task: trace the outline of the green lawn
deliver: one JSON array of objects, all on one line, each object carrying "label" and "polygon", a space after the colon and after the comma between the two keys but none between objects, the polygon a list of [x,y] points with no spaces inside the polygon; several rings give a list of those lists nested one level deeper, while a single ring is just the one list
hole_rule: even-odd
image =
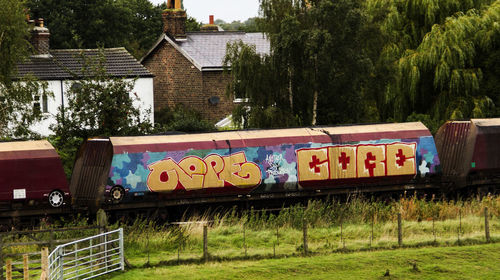
[{"label": "green lawn", "polygon": [[[127,271],[122,274],[111,275],[108,279],[190,279],[287,279],[291,278],[300,279],[500,279],[500,243],[482,245],[450,247],[432,247],[413,249],[404,249],[347,253],[334,253],[326,255],[307,257],[293,257],[274,259],[234,261],[220,262],[210,262],[206,264],[198,264],[166,266],[159,265],[151,268],[138,268]],[[390,277],[383,276],[389,269]],[[413,263],[417,263],[414,270]]]}]

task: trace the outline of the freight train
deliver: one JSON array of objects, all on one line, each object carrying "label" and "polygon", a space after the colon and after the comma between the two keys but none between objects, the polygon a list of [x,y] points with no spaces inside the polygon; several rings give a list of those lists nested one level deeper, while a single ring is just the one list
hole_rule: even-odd
[{"label": "freight train", "polygon": [[500,182],[500,119],[473,119],[469,121],[450,121],[443,125],[434,136],[421,122],[262,130],[229,131],[212,133],[130,137],[90,138],[80,148],[77,154],[70,183],[66,182],[61,163],[54,149],[45,141],[17,142],[0,143],[0,199],[8,209],[0,213],[0,218],[15,215],[38,215],[82,211],[95,212],[99,207],[110,211],[155,208],[170,206],[272,199],[281,200],[292,198],[356,192],[369,193],[421,189],[440,189],[448,192],[467,189],[494,190]]}]

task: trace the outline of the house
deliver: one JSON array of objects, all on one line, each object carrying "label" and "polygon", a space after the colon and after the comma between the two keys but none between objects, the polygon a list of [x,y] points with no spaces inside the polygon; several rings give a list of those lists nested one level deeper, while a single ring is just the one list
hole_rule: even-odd
[{"label": "house", "polygon": [[201,113],[203,118],[221,124],[228,122],[223,119],[229,116],[236,103],[243,101],[242,99],[232,99],[226,95],[226,89],[231,77],[223,72],[223,61],[228,43],[240,40],[247,44],[255,46],[258,53],[263,54],[270,54],[270,42],[263,33],[228,32],[220,31],[213,21],[213,16],[210,16],[210,23],[202,27],[202,32],[186,32],[186,12],[179,7],[175,9],[168,9],[163,12],[163,33],[151,49],[140,61],[154,76],[154,94],[155,114],[166,107],[172,108],[178,104],[182,104]]},{"label": "house", "polygon": [[[32,75],[39,80],[46,81],[48,85],[47,91],[54,93],[52,97],[47,97],[42,94],[33,106],[37,107],[44,113],[45,119],[34,126],[32,130],[44,136],[52,134],[52,132],[48,127],[56,122],[56,115],[60,106],[62,109],[67,102],[67,92],[73,85],[78,83],[78,79],[81,78],[82,56],[83,55],[91,59],[97,56],[100,50],[96,49],[60,49],[56,50],[50,49],[49,39],[50,35],[49,30],[43,25],[43,19],[38,19],[31,31],[31,42],[35,53],[27,60],[18,64],[18,76],[23,77],[27,75]],[[103,53],[105,60],[104,66],[108,75],[114,78],[123,78],[130,81],[136,79],[133,91],[129,94],[133,97],[137,96],[140,100],[134,104],[144,110],[148,109],[152,112],[153,108],[153,75],[145,68],[124,48],[104,48]],[[142,118],[148,118],[152,124],[154,120],[153,114],[150,114]]]}]

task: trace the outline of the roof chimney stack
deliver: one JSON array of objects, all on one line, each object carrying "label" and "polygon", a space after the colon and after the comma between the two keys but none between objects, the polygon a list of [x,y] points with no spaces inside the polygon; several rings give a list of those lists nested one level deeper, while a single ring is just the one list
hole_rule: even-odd
[{"label": "roof chimney stack", "polygon": [[49,41],[50,33],[48,28],[44,27],[44,22],[43,18],[38,18],[40,19],[35,20],[35,26],[30,30],[31,36],[31,43],[34,49],[34,56],[50,56],[49,49],[50,48]]},{"label": "roof chimney stack", "polygon": [[169,36],[174,39],[186,39],[186,23],[187,17],[186,13],[182,8],[181,4],[181,0],[168,0],[167,5],[167,9],[163,11],[162,15],[163,23],[163,32]]},{"label": "roof chimney stack", "polygon": [[214,24],[214,15],[210,15],[209,18],[209,24],[206,24],[201,27],[201,31],[206,32],[218,32],[219,30],[218,26]]}]

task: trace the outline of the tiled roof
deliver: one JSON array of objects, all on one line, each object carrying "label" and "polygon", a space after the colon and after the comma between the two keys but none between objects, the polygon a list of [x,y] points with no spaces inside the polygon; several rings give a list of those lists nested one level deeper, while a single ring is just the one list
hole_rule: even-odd
[{"label": "tiled roof", "polygon": [[[44,57],[38,56],[33,56],[23,62],[18,64],[18,77],[22,77],[26,75],[31,74],[41,80],[68,79],[81,78],[82,58],[82,54],[88,58],[93,59],[97,59],[98,49],[61,49],[59,50],[50,50],[51,56]],[[153,75],[142,65],[124,48],[108,48],[103,51],[105,59],[104,65],[108,75],[112,77],[128,78],[139,77],[153,77]]]},{"label": "tiled roof", "polygon": [[164,40],[166,40],[176,47],[177,49],[201,71],[208,70],[221,70],[223,65],[223,61],[226,51],[227,42],[235,42],[240,40],[249,45],[254,45],[258,54],[270,54],[270,43],[266,36],[262,33],[251,33],[227,31],[223,31],[221,32],[188,32],[186,38],[187,39],[175,40],[171,39],[166,35],[162,35],[159,41],[155,44],[151,50],[141,61],[144,61],[153,50]]},{"label": "tiled roof", "polygon": [[228,42],[235,42],[240,40],[249,45],[255,45],[257,53],[264,54],[270,54],[270,44],[266,37],[263,33],[228,32],[197,32],[195,33],[187,33],[187,41],[177,41],[177,43],[196,63],[200,65],[202,69],[221,68],[223,64],[223,60],[226,52],[226,47]]}]

